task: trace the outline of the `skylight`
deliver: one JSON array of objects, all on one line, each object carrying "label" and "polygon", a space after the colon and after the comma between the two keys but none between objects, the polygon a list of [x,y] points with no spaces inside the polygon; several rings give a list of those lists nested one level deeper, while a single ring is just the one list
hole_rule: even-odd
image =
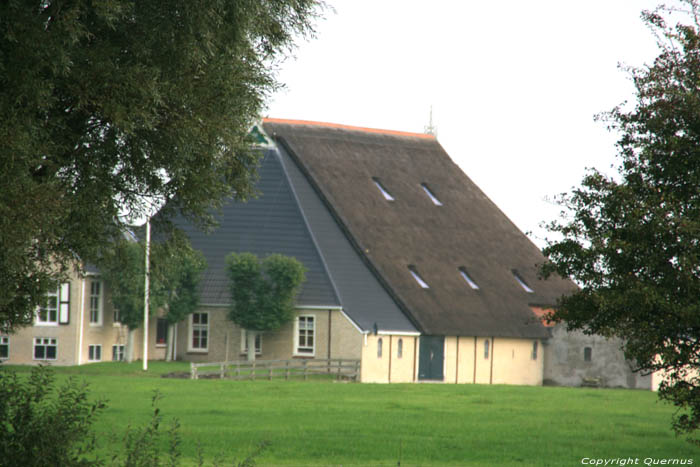
[{"label": "skylight", "polygon": [[437,206],[442,206],[443,204],[432,192],[425,183],[422,183],[421,186],[426,193],[434,204]]},{"label": "skylight", "polygon": [[471,288],[475,290],[479,290],[479,287],[471,278],[464,267],[460,267],[458,270],[463,278]]},{"label": "skylight", "polygon": [[392,195],[387,191],[377,178],[372,178],[373,181],[386,200],[390,201],[394,201],[394,199]]},{"label": "skylight", "polygon": [[408,268],[411,274],[416,281],[421,287],[425,289],[429,288],[429,286],[421,277],[416,270],[414,266],[408,266]]},{"label": "skylight", "polygon": [[534,290],[527,285],[517,272],[516,270],[512,270],[513,275],[516,280],[525,291],[529,293],[534,293]]}]

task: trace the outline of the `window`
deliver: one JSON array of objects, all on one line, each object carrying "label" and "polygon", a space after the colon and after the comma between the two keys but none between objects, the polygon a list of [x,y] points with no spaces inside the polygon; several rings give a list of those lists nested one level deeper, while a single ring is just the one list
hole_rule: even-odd
[{"label": "window", "polygon": [[102,324],[102,283],[98,281],[91,281],[90,290],[89,304],[90,308],[90,324],[98,326]]},{"label": "window", "polygon": [[70,283],[63,283],[54,290],[49,291],[46,296],[46,300],[44,304],[40,306],[37,312],[35,324],[40,325],[46,325],[69,324],[69,307]]},{"label": "window", "polygon": [[88,360],[91,361],[101,361],[101,345],[89,345],[89,351]]},{"label": "window", "polygon": [[484,359],[488,359],[489,358],[489,354],[490,348],[489,350],[490,345],[490,341],[488,339],[484,341]]},{"label": "window", "polygon": [[382,194],[387,201],[392,201],[396,200],[394,198],[386,189],[377,178],[372,178],[373,181],[376,186]]},{"label": "window", "polygon": [[57,356],[57,339],[53,338],[34,338],[34,355],[33,360],[56,360]]},{"label": "window", "polygon": [[434,194],[428,187],[425,183],[422,183],[421,186],[425,192],[431,200],[436,206],[442,206],[443,204]]},{"label": "window", "polygon": [[460,274],[467,283],[472,289],[477,290],[479,289],[479,287],[471,278],[464,267],[459,267],[458,269]]},{"label": "window", "polygon": [[377,342],[377,356],[378,358],[382,358],[383,348],[383,339],[381,338],[379,338]]},{"label": "window", "polygon": [[[241,328],[241,353],[246,354],[248,353],[247,330]],[[262,354],[262,333],[257,333],[255,337],[255,351],[256,355]]]},{"label": "window", "polygon": [[534,341],[533,343],[532,350],[531,359],[533,360],[537,360],[538,352],[538,341]]},{"label": "window", "polygon": [[584,350],[584,361],[587,362],[591,362],[592,360],[592,348],[590,347],[585,347]]},{"label": "window", "polygon": [[190,350],[195,351],[208,351],[208,313],[191,313],[191,323],[190,330],[191,328]]},{"label": "window", "polygon": [[400,337],[397,344],[397,358],[402,358],[403,350],[403,341]]},{"label": "window", "polygon": [[157,318],[156,335],[156,345],[162,346],[166,345],[167,335],[168,324],[166,319],[162,318]]},{"label": "window", "polygon": [[9,357],[9,336],[0,336],[0,359],[8,359]]},{"label": "window", "polygon": [[512,273],[514,277],[521,287],[528,293],[534,293],[534,290],[530,288],[527,284],[520,276],[516,270],[512,270]]},{"label": "window", "polygon": [[300,355],[313,355],[314,353],[315,316],[303,315],[297,318],[296,325],[296,344],[295,354]]},{"label": "window", "polygon": [[125,346],[123,345],[113,345],[112,348],[112,361],[124,361]]},{"label": "window", "polygon": [[411,274],[416,281],[421,287],[425,289],[429,288],[429,286],[422,278],[418,273],[415,267],[409,264],[408,268]]},{"label": "window", "polygon": [[121,319],[119,310],[115,309],[114,308],[113,317],[113,324],[117,325],[121,323]]}]

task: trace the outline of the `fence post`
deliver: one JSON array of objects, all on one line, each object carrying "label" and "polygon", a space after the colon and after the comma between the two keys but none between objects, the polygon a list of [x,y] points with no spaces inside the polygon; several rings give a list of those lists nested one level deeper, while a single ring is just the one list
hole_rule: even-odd
[{"label": "fence post", "polygon": [[289,368],[290,361],[288,360],[286,360],[285,363],[285,380],[289,380],[290,373]]},{"label": "fence post", "polygon": [[272,380],[272,375],[273,371],[272,366],[273,368],[272,362],[269,362],[268,366],[269,372],[268,374],[269,380]]},{"label": "fence post", "polygon": [[307,379],[307,374],[308,364],[308,360],[303,360],[303,377],[306,382]]},{"label": "fence post", "polygon": [[190,362],[190,379],[197,379],[196,376],[196,370],[194,364],[194,362]]},{"label": "fence post", "polygon": [[220,379],[224,379],[225,371],[225,363],[221,363],[220,366]]}]

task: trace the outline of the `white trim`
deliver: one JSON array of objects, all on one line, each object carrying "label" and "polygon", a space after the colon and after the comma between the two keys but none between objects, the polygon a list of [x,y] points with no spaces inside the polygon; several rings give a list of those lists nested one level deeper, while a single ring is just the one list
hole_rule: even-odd
[{"label": "white trim", "polygon": [[77,354],[77,364],[81,365],[82,363],[83,335],[84,335],[84,319],[85,311],[84,307],[85,289],[85,283],[86,281],[84,277],[81,281],[80,306],[79,310],[80,310],[79,330],[79,334]]},{"label": "white trim", "polygon": [[[0,355],[0,360],[8,360],[10,356],[10,336],[8,335],[0,335],[0,346],[3,345],[7,345],[7,357],[1,357]],[[6,340],[5,344],[2,340]]]},{"label": "white trim", "polygon": [[[102,361],[102,344],[91,344],[89,345],[88,346],[88,361],[93,362],[97,362]],[[98,347],[99,347],[99,359],[94,358]],[[93,349],[93,357],[91,360],[90,355],[90,350],[91,346]]]},{"label": "white trim", "polygon": [[[209,312],[194,312],[189,315],[189,326],[188,331],[187,342],[187,351],[193,353],[208,353],[209,349],[210,335],[210,319]],[[194,314],[207,314],[206,333],[206,347],[202,348],[192,348],[193,326],[193,318]]]},{"label": "white trim", "polygon": [[[90,318],[89,325],[92,327],[99,327],[103,326],[104,320],[104,282],[100,280],[90,280],[91,288],[89,296],[88,306],[88,310],[90,314]],[[92,287],[93,284],[99,284],[98,292],[97,297],[98,298],[97,317],[98,318],[96,322],[92,322],[92,300],[93,296]]]},{"label": "white trim", "polygon": [[[295,317],[294,323],[293,342],[293,356],[302,356],[313,357],[315,356],[315,352],[317,340],[317,316],[314,314],[300,314]],[[312,335],[313,343],[311,347],[312,351],[310,352],[299,352],[299,318],[313,318],[313,333]]]},{"label": "white trim", "polygon": [[340,313],[349,321],[358,332],[363,333],[367,333],[370,331],[365,331],[360,328],[345,312],[343,309],[339,309]]},{"label": "white trim", "polygon": [[[32,348],[32,360],[37,361],[58,361],[58,343],[57,345],[58,338],[54,337],[33,337],[32,340],[33,343]],[[51,358],[36,358],[36,352],[37,340],[42,341],[38,344],[44,347],[44,353],[45,357],[47,352],[46,346],[51,346],[55,347],[55,358],[49,359]],[[48,343],[45,343],[44,340],[48,340]],[[53,343],[50,341],[54,341]]]},{"label": "white trim", "polygon": [[395,335],[414,336],[420,336],[421,334],[420,332],[404,331],[378,331],[377,334],[380,335]]},{"label": "white trim", "polygon": [[342,306],[335,306],[337,305],[330,306],[308,305],[295,305],[295,309],[321,310],[330,311],[341,311],[343,310]]}]

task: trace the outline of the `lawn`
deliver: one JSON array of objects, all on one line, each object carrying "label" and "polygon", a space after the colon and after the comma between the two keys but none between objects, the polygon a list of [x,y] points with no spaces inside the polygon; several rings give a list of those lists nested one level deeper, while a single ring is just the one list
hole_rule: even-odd
[{"label": "lawn", "polygon": [[258,465],[372,465],[463,465],[528,465],[547,466],[582,465],[582,459],[639,459],[637,465],[668,459],[700,461],[700,449],[674,436],[669,427],[673,408],[657,401],[655,394],[648,391],[485,385],[401,384],[386,385],[341,383],[326,381],[275,381],[182,380],[161,378],[159,374],[187,370],[187,364],[151,362],[148,373],[141,372],[140,364],[106,363],[55,369],[60,378],[75,375],[88,381],[93,395],[108,398],[108,406],[95,426],[106,453],[111,447],[111,440],[122,435],[128,424],[145,426],[150,417],[151,396],[157,388],[163,397],[159,404],[167,423],[174,417],[180,421],[185,463],[195,463],[198,443],[207,460],[221,454],[227,462],[245,457],[263,440],[268,445],[256,459]]}]

